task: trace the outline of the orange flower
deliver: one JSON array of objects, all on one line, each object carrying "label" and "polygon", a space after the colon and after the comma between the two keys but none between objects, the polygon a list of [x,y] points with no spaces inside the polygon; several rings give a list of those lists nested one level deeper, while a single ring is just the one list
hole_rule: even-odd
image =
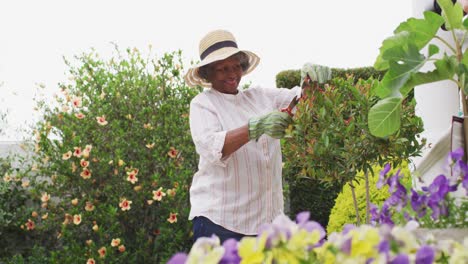
[{"label": "orange flower", "polygon": [[76,206],[78,203],[78,199],[76,198],[71,200],[72,205]]},{"label": "orange flower", "polygon": [[87,161],[83,159],[80,161],[80,165],[84,168],[87,168],[89,164],[89,161]]},{"label": "orange flower", "polygon": [[79,112],[80,113],[76,113],[75,116],[76,118],[81,119],[85,118],[85,115],[83,113]]},{"label": "orange flower", "polygon": [[92,228],[93,230],[93,231],[97,232],[99,229],[98,225],[96,224],[94,224]]},{"label": "orange flower", "polygon": [[177,221],[177,213],[170,213],[170,215],[168,219],[166,220],[169,222],[172,224],[172,223],[176,223]]},{"label": "orange flower", "polygon": [[78,158],[82,156],[82,152],[81,147],[74,147],[74,149],[73,156],[78,157]]},{"label": "orange flower", "polygon": [[50,193],[49,195],[46,191],[45,193],[43,193],[41,197],[41,201],[45,203],[49,201],[50,199]]},{"label": "orange flower", "polygon": [[86,240],[86,242],[85,242],[87,246],[90,246],[93,242],[93,240],[89,239],[90,240]]},{"label": "orange flower", "polygon": [[30,219],[28,219],[28,220],[25,225],[26,225],[27,230],[34,230],[35,228],[35,223]]},{"label": "orange flower", "polygon": [[95,206],[90,202],[86,202],[85,209],[87,211],[93,211],[95,208]]},{"label": "orange flower", "polygon": [[160,187],[157,191],[153,191],[153,200],[160,201],[161,201],[163,196],[167,196],[166,195],[162,190],[162,187]]},{"label": "orange flower", "polygon": [[44,220],[48,218],[48,213],[47,213],[43,215],[40,217]]},{"label": "orange flower", "polygon": [[126,249],[124,245],[120,245],[118,248],[119,252],[123,253],[123,251],[124,253]]},{"label": "orange flower", "polygon": [[119,239],[121,238],[115,238],[117,239],[112,239],[111,244],[112,247],[116,247],[116,246],[120,245],[121,240]]},{"label": "orange flower", "polygon": [[118,164],[118,166],[123,166],[125,163],[123,160],[119,159]]},{"label": "orange flower", "polygon": [[104,126],[108,124],[108,122],[106,120],[104,114],[103,116],[97,117],[96,118],[97,121],[99,125]]},{"label": "orange flower", "polygon": [[132,201],[130,201],[125,198],[124,197],[120,203],[119,202],[119,207],[120,207],[122,211],[130,210],[131,206],[130,206],[132,203]]},{"label": "orange flower", "polygon": [[95,260],[93,258],[89,258],[86,263],[87,264],[96,264]]},{"label": "orange flower", "polygon": [[148,149],[152,149],[155,145],[155,143],[150,143],[152,144],[146,144],[146,146]]},{"label": "orange flower", "polygon": [[80,175],[83,179],[89,179],[91,176],[91,171],[89,169],[85,168],[84,168]]},{"label": "orange flower", "polygon": [[62,155],[62,158],[63,160],[67,160],[72,156],[72,152],[70,151],[67,152]]},{"label": "orange flower", "polygon": [[82,105],[82,101],[81,97],[74,97],[72,100],[72,105],[77,108],[81,107]]},{"label": "orange flower", "polygon": [[106,255],[106,251],[107,253],[106,247],[101,247],[98,251],[98,252],[100,256],[100,258],[104,258]]},{"label": "orange flower", "polygon": [[170,147],[170,149],[168,153],[168,156],[172,158],[176,158],[178,153],[178,149],[177,151],[174,147]]},{"label": "orange flower", "polygon": [[79,214],[75,214],[73,217],[73,222],[75,225],[79,225],[81,222],[82,221],[81,214],[77,215]]}]

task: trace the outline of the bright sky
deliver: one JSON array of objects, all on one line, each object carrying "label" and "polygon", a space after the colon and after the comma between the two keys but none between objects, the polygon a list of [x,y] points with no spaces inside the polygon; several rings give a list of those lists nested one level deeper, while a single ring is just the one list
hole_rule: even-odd
[{"label": "bright sky", "polygon": [[408,0],[292,0],[288,1],[264,0],[238,0],[234,1],[202,0],[131,1],[83,0],[78,1],[48,0],[6,0],[0,2],[0,113],[8,111],[7,135],[0,135],[0,140],[18,140],[22,135],[15,130],[33,122],[33,97],[38,83],[45,84],[47,93],[58,92],[57,83],[68,79],[65,75],[67,69],[61,57],[68,58],[94,48],[103,56],[110,55],[113,49],[111,42],[117,43],[120,48],[135,47],[143,51],[151,44],[155,53],[160,55],[166,52],[182,49],[186,68],[191,60],[198,60],[198,42],[208,32],[215,29],[227,29],[235,35],[240,48],[253,51],[261,57],[261,63],[254,72],[244,78],[244,82],[250,81],[254,85],[275,87],[275,74],[285,69],[298,69],[306,62],[318,63],[332,67],[349,68],[373,65],[382,41],[402,22],[412,15],[412,1]]}]

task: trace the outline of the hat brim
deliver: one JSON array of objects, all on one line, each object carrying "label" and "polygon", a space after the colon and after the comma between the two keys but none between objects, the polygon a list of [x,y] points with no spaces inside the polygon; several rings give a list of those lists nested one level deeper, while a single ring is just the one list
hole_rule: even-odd
[{"label": "hat brim", "polygon": [[223,60],[239,52],[242,52],[247,55],[248,59],[248,64],[249,64],[248,68],[244,70],[243,75],[244,76],[248,74],[254,70],[258,66],[260,59],[256,54],[250,51],[245,50],[241,50],[231,47],[221,49],[218,53],[214,52],[209,56],[196,65],[190,68],[185,75],[184,79],[187,85],[192,87],[199,86],[205,87],[207,88],[211,88],[211,83],[210,83],[199,75],[199,68],[201,67],[217,61]]}]

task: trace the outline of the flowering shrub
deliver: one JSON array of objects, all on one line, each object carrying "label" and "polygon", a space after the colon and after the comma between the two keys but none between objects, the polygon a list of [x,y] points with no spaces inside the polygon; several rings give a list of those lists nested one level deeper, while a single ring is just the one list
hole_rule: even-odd
[{"label": "flowering shrub", "polygon": [[188,117],[189,101],[200,91],[186,87],[181,77],[181,52],[168,53],[157,59],[143,57],[139,51],[128,49],[123,53],[116,47],[117,54],[109,60],[101,59],[95,51],[76,57],[77,67],[67,61],[71,81],[59,84],[60,90],[55,103],[47,103],[38,99],[38,108],[44,116],[35,127],[34,150],[36,154],[32,170],[45,177],[30,177],[33,188],[32,198],[36,205],[37,218],[24,217],[24,233],[50,234],[35,241],[39,245],[46,245],[51,263],[159,263],[168,259],[174,251],[185,250],[191,243],[191,223],[187,220],[189,207],[188,188],[197,160],[189,131]]},{"label": "flowering shrub", "polygon": [[[467,216],[468,210],[468,166],[463,159],[463,149],[461,147],[448,155],[448,164],[452,171],[452,175],[448,176],[442,174],[437,176],[429,186],[425,186],[419,191],[413,188],[407,189],[400,181],[402,176],[400,171],[394,174],[389,174],[390,168],[389,164],[385,165],[384,169],[380,174],[379,180],[376,186],[379,188],[385,185],[389,187],[390,196],[383,204],[380,208],[374,205],[371,211],[372,215],[372,221],[376,224],[400,224],[411,220],[415,220],[425,227],[468,227],[468,220]],[[460,188],[463,188],[466,195],[458,197],[449,195]]]}]

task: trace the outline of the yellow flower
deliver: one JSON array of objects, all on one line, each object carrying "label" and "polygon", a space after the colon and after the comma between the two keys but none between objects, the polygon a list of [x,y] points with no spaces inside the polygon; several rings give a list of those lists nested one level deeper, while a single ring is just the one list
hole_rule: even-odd
[{"label": "yellow flower", "polygon": [[92,228],[93,230],[93,231],[97,232],[99,229],[98,225],[96,224],[94,224]]},{"label": "yellow flower", "polygon": [[350,255],[354,257],[363,256],[369,258],[378,256],[378,246],[380,239],[378,230],[374,227],[366,225],[364,225],[357,229],[354,229],[349,232],[352,238],[351,245],[351,250]]},{"label": "yellow flower", "polygon": [[125,163],[123,160],[119,159],[118,164],[118,166],[123,166]]},{"label": "yellow flower", "polygon": [[238,249],[238,253],[242,260],[241,262],[242,264],[253,263],[271,263],[271,256],[266,255],[262,252],[264,251],[267,238],[267,234],[263,234],[258,237],[245,237],[239,242]]},{"label": "yellow flower", "polygon": [[32,217],[35,218],[39,215],[38,214],[36,211],[33,211],[31,214]]},{"label": "yellow flower", "polygon": [[176,190],[174,189],[168,189],[167,192],[168,195],[172,197],[174,197],[176,194]]},{"label": "yellow flower", "polygon": [[147,200],[147,204],[150,205],[155,201],[153,200]]},{"label": "yellow flower", "polygon": [[44,220],[48,218],[48,213],[47,213],[41,216],[43,217],[40,217]]},{"label": "yellow flower", "polygon": [[148,149],[152,149],[155,145],[155,143],[150,143],[152,144],[146,144],[146,146]]},{"label": "yellow flower", "polygon": [[78,199],[76,198],[71,200],[72,205],[76,206],[78,203]]},{"label": "yellow flower", "polygon": [[120,245],[121,240],[119,239],[121,238],[115,238],[117,239],[112,239],[111,244],[112,247],[116,247],[116,246]]},{"label": "yellow flower", "polygon": [[141,187],[143,186],[139,185],[134,187],[134,191],[138,192],[139,191],[143,188]]},{"label": "yellow flower", "polygon": [[149,123],[143,125],[144,129],[148,129],[151,130],[153,128],[151,124]]},{"label": "yellow flower", "polygon": [[86,240],[86,242],[85,242],[87,246],[90,246],[93,242],[93,240],[89,239],[90,240]]}]

